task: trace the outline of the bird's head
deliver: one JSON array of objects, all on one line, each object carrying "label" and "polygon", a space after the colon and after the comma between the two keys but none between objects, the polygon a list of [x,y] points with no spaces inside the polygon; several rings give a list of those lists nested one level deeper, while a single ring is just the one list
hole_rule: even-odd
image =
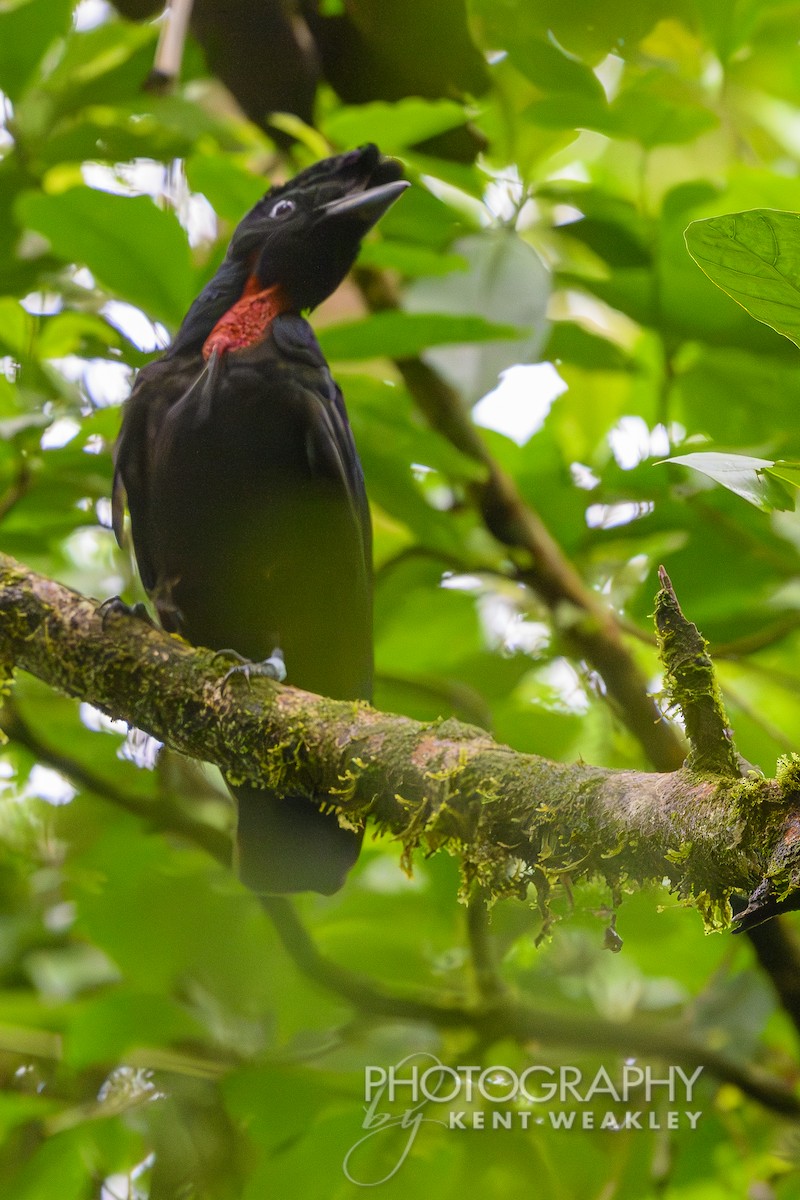
[{"label": "bird's head", "polygon": [[[192,305],[170,348],[169,354],[190,353],[203,346],[206,356],[214,343],[223,346],[244,345],[264,334],[265,313],[273,312],[269,306],[259,309],[258,296],[279,295],[276,311],[289,307],[296,311],[313,308],[334,291],[355,261],[363,236],[376,223],[409,184],[401,178],[401,164],[382,156],[374,144],[317,162],[283,185],[272,187],[239,223],[219,270]],[[226,320],[231,328],[219,328]]]},{"label": "bird's head", "polygon": [[409,184],[401,178],[401,166],[395,160],[381,156],[376,146],[370,145],[315,163],[285,184],[271,189],[240,223],[233,236],[227,258],[247,262],[260,287],[280,286],[296,310],[313,308],[333,292],[355,262],[363,235],[378,221]]}]

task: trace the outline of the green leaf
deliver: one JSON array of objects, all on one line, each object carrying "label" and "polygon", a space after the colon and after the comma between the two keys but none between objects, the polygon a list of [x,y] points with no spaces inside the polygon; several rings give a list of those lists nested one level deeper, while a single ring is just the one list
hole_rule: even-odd
[{"label": "green leaf", "polygon": [[474,599],[462,590],[441,588],[442,565],[433,558],[408,558],[383,573],[376,590],[375,620],[376,642],[376,658],[379,674],[408,678],[416,673],[427,675],[446,675],[456,671],[465,657],[479,654],[483,648],[483,640]]},{"label": "green leaf", "polygon": [[605,98],[599,99],[590,96],[569,94],[571,95],[549,95],[532,103],[527,110],[528,117],[537,125],[550,129],[563,129],[567,128],[590,129],[605,132],[611,130],[611,115]]},{"label": "green leaf", "polygon": [[[40,1120],[56,1107],[57,1102],[52,1098],[34,1094],[16,1094],[6,1092],[0,1096],[0,1135],[3,1139],[3,1144],[7,1145],[9,1136],[15,1128],[29,1121]],[[6,1044],[3,1051],[8,1054],[8,1032],[4,1030]]]},{"label": "green leaf", "polygon": [[430,359],[462,393],[468,403],[473,403],[495,387],[500,372],[512,364],[538,361],[548,330],[547,311],[551,286],[550,272],[538,253],[514,231],[498,228],[460,239],[451,247],[468,261],[469,268],[466,272],[417,280],[406,291],[406,307],[417,313],[467,314],[492,322],[504,321],[518,328],[514,341],[499,343],[492,337],[481,339],[481,345],[465,353],[460,350],[435,350]]},{"label": "green leaf", "polygon": [[463,344],[519,337],[519,329],[511,325],[493,323],[481,317],[441,313],[408,313],[395,311],[378,313],[367,319],[330,326],[319,331],[318,336],[325,356],[333,360],[355,360],[379,357],[402,358],[416,355],[431,346],[446,344]]},{"label": "green leaf", "polygon": [[[141,101],[141,86],[151,66],[158,30],[153,23],[111,20],[84,31],[74,31],[66,41],[64,51],[43,83],[42,91],[54,104],[54,117],[63,118],[73,116],[89,105],[109,106],[118,103],[138,103],[138,112],[150,123],[149,113],[157,106],[157,102],[144,105]],[[183,74],[186,79],[188,64],[185,60]]]},{"label": "green leaf", "polygon": [[448,100],[427,101],[416,97],[408,97],[394,103],[378,101],[358,106],[338,108],[321,122],[322,132],[334,146],[346,148],[368,141],[378,142],[384,152],[393,153],[464,124],[468,118],[463,106]]},{"label": "green leaf", "polygon": [[573,0],[568,5],[561,0],[538,0],[534,6],[521,0],[471,0],[471,11],[487,24],[490,45],[494,48],[517,44],[531,29],[552,40],[567,53],[594,64],[599,62],[610,52],[622,57],[629,49],[636,54],[640,38],[667,12],[672,13],[673,9],[662,0],[652,0],[646,5],[633,3],[628,0],[610,0],[599,6],[595,0]]},{"label": "green leaf", "polygon": [[30,429],[42,428],[50,423],[50,417],[42,413],[27,413],[18,416],[0,420],[0,441],[11,441],[18,435]]},{"label": "green leaf", "polygon": [[86,1172],[85,1157],[89,1149],[90,1136],[85,1123],[81,1123],[78,1127],[67,1130],[40,1142],[36,1142],[18,1165],[18,1170],[10,1181],[11,1189],[6,1194],[15,1196],[15,1200],[40,1200],[47,1196],[58,1196],[60,1200],[79,1200],[86,1195]]},{"label": "green leaf", "polygon": [[7,417],[11,417],[15,418],[19,416],[20,404],[20,395],[17,386],[8,379],[4,374],[0,374],[0,420]]},{"label": "green leaf", "polygon": [[710,279],[759,321],[771,327],[800,346],[800,214],[757,209],[693,222],[685,231],[686,244],[690,254]]},{"label": "green leaf", "polygon": [[13,102],[17,100],[51,42],[69,29],[73,6],[72,0],[25,0],[12,4],[7,1],[0,6],[0,87]]},{"label": "green leaf", "polygon": [[[483,478],[484,470],[481,465],[461,454],[444,438],[415,418],[411,399],[403,389],[363,374],[343,375],[339,377],[365,473],[371,502],[380,506],[384,519],[377,522],[379,538],[391,532],[395,547],[412,537],[416,545],[436,550],[445,558],[456,558],[463,552],[459,526],[445,513],[433,506],[425,496],[425,484],[433,475],[443,487]],[[399,524],[388,530],[387,519]]]},{"label": "green leaf", "polygon": [[512,63],[520,71],[538,88],[546,92],[581,95],[600,100],[604,99],[603,89],[598,78],[588,66],[566,53],[552,41],[544,37],[537,37],[525,23],[520,22],[515,30],[509,27],[506,32],[505,45]]},{"label": "green leaf", "polygon": [[789,483],[792,487],[800,488],[800,463],[791,461],[777,460],[766,472],[771,476],[784,482]]},{"label": "green leaf", "polygon": [[463,226],[454,211],[424,187],[414,186],[403,195],[402,202],[392,206],[380,224],[382,239],[424,246],[435,251],[446,251],[455,238],[463,231]]},{"label": "green leaf", "polygon": [[249,171],[241,164],[222,154],[196,154],[186,162],[187,179],[192,189],[205,195],[219,215],[233,222],[238,222],[245,213],[260,200],[270,185],[270,181]]},{"label": "green leaf", "polygon": [[151,992],[139,992],[132,988],[120,987],[101,992],[79,1007],[70,1024],[65,1047],[65,1060],[80,1070],[90,1064],[122,1060],[126,1052],[141,1045],[165,1046],[202,1035],[202,1025],[170,997]]},{"label": "green leaf", "polygon": [[208,117],[202,125],[202,114],[192,106],[173,97],[154,101],[146,114],[141,112],[141,102],[130,105],[95,104],[81,107],[75,116],[71,112],[57,123],[39,149],[42,164],[49,166],[65,162],[103,159],[108,162],[123,162],[145,156],[169,163],[192,152],[197,138],[204,134],[213,135],[219,127]]},{"label": "green leaf", "polygon": [[117,330],[101,317],[92,313],[65,311],[44,320],[37,341],[36,349],[40,359],[57,358],[71,354],[85,352],[86,347],[96,347],[100,349],[119,346],[122,340]]},{"label": "green leaf", "polygon": [[33,317],[23,308],[19,301],[11,297],[1,297],[0,302],[0,348],[7,352],[11,352],[16,358],[26,357],[30,352],[35,324]]},{"label": "green leaf", "polygon": [[719,117],[708,108],[693,101],[688,94],[674,93],[670,82],[664,83],[663,75],[656,74],[654,79],[622,93],[611,106],[611,129],[618,138],[632,137],[648,148],[664,145],[690,142],[719,123]]},{"label": "green leaf", "polygon": [[[755,353],[745,348],[702,346],[696,345],[686,349],[677,359],[672,390],[673,417],[691,429],[701,428],[710,441],[736,452],[747,452],[764,441],[765,430],[782,430],[780,446],[785,458],[800,457],[800,429],[796,418],[800,407],[800,377],[793,348],[784,339],[775,337],[776,342],[791,352],[787,358]],[[748,320],[751,329],[771,333],[767,327]],[[695,275],[706,285],[710,282],[696,270]],[[730,303],[722,293],[714,290],[719,299]],[[737,306],[736,311],[747,317]]]},{"label": "green leaf", "polygon": [[664,461],[686,466],[705,475],[755,506],[767,512],[794,510],[795,499],[779,479],[769,472],[774,465],[771,461],[749,456],[714,452],[700,452],[670,458]]},{"label": "green leaf", "polygon": [[605,338],[587,330],[573,322],[561,320],[553,323],[548,340],[542,351],[543,358],[556,362],[563,360],[583,368],[598,371],[634,370],[634,365],[630,357],[619,346]]},{"label": "green leaf", "polygon": [[195,279],[187,238],[175,216],[160,209],[146,196],[128,197],[79,186],[57,195],[31,192],[20,197],[18,212],[24,223],[47,237],[54,253],[66,261],[88,266],[99,282],[114,294],[141,308],[149,315],[174,326],[180,322],[195,293]]},{"label": "green leaf", "polygon": [[424,465],[454,480],[476,482],[485,480],[486,466],[461,452],[447,438],[416,418],[413,402],[408,394],[395,384],[376,379],[363,373],[337,375],[353,422],[358,421],[363,427],[365,436],[369,437],[372,430],[376,445],[381,445],[386,458],[410,468],[411,464]]},{"label": "green leaf", "polygon": [[454,271],[464,271],[468,265],[463,256],[452,253],[440,253],[428,247],[384,239],[380,241],[372,241],[363,246],[359,256],[359,264],[385,269],[395,270],[406,276],[413,277],[417,276],[444,275]]}]

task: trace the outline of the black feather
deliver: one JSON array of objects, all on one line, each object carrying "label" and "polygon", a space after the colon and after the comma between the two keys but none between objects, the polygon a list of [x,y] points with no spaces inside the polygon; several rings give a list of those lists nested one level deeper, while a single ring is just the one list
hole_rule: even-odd
[{"label": "black feather", "polygon": [[[312,330],[300,313],[330,293],[353,263],[362,236],[401,191],[399,166],[371,146],[321,162],[265,196],[238,226],[221,269],[191,307],[169,351],[141,372],[127,404],[117,449],[113,507],[114,529],[121,540],[126,493],[139,572],[165,626],[198,645],[233,650],[257,663],[281,648],[291,684],[338,699],[370,698],[372,685],[371,528],[363,475],[343,401]],[[239,862],[242,878],[257,891],[337,890],[358,853],[364,831],[342,828],[334,813],[320,811],[321,797],[280,798],[255,788],[234,788],[239,804]],[[277,287],[283,309],[250,344],[214,350],[206,362],[202,351],[212,331],[245,294]],[[279,198],[293,202],[271,216]]]}]

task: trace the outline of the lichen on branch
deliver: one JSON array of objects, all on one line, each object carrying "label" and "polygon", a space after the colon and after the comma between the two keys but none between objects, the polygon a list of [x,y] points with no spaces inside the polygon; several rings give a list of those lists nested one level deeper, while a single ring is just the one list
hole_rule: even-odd
[{"label": "lichen on branch", "polygon": [[368,818],[403,841],[408,859],[420,845],[429,851],[444,846],[462,857],[466,885],[476,881],[494,896],[522,889],[525,885],[600,876],[616,894],[623,884],[668,878],[680,896],[694,898],[707,916],[719,921],[730,889],[753,889],[797,805],[796,791],[777,780],[700,776],[688,768],[668,774],[604,769],[580,763],[562,764],[496,744],[483,730],[451,720],[426,724],[378,712],[362,702],[333,701],[262,679],[223,681],[224,670],[209,651],[195,649],[128,613],[103,610],[98,604],[0,555],[0,655],[52,685],[148,732],[180,752],[215,763],[232,780],[263,786],[282,796],[304,791],[337,809],[346,821]]},{"label": "lichen on branch", "polygon": [[659,571],[661,587],[656,598],[655,622],[661,656],[665,669],[665,687],[670,700],[682,713],[691,748],[686,764],[693,772],[737,778],[742,772],[707,643],[696,626],[683,614],[669,576],[662,565]]}]

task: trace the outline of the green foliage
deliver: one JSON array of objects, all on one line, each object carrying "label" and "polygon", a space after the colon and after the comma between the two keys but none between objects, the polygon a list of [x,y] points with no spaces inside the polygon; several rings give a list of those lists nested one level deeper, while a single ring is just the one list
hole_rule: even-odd
[{"label": "green foliage", "polygon": [[755,317],[800,345],[800,327],[797,320],[798,297],[800,293],[800,256],[798,252],[798,233],[800,229],[800,214],[765,210],[755,210],[693,222],[686,231],[686,243],[691,255],[713,281]]},{"label": "green foliage", "polygon": [[487,321],[479,316],[460,316],[452,314],[414,314],[402,312],[387,312],[375,315],[367,320],[328,327],[323,331],[320,341],[326,356],[332,360],[355,360],[382,356],[398,358],[412,357],[428,347],[445,343],[468,343],[512,337],[517,331],[514,327]]},{"label": "green foliage", "polygon": [[[143,92],[158,32],[103,11],[90,29],[68,0],[0,2],[0,88],[8,100],[0,154],[0,548],[88,593],[139,598],[128,554],[118,552],[108,525],[113,443],[129,378],[162,344],[221,257],[232,226],[269,184],[325,150],[372,138],[404,158],[413,186],[364,247],[361,267],[388,272],[401,308],[370,317],[348,288],[313,317],[344,390],[367,478],[375,523],[377,706],[426,719],[456,714],[527,752],[630,769],[649,766],[585,660],[577,660],[563,637],[569,614],[551,612],[529,585],[530,554],[494,538],[475,499],[488,470],[425,422],[392,358],[425,357],[471,405],[493,390],[503,369],[509,419],[499,432],[499,397],[478,412],[486,445],[584,580],[622,616],[626,647],[656,689],[658,673],[650,616],[659,563],[665,562],[684,610],[709,639],[740,752],[770,775],[780,754],[800,749],[800,538],[793,504],[800,463],[797,215],[798,148],[797,2],[478,0],[437,4],[325,3],[327,17],[348,13],[392,82],[413,81],[400,100],[345,104],[321,87],[314,130],[288,115],[273,123],[303,135],[287,152],[225,102],[193,45],[175,95]],[[98,714],[19,677],[0,768],[0,1194],[13,1200],[59,1197],[342,1197],[361,1194],[341,1166],[364,1132],[364,1070],[427,1053],[448,1064],[563,1065],[620,1074],[619,1052],[481,1041],[466,1031],[364,1013],[299,972],[258,903],[200,849],[158,828],[164,802],[226,831],[232,815],[220,782],[162,758],[154,770],[141,746]],[[613,897],[565,878],[552,900],[556,921],[543,943],[535,896],[495,906],[487,932],[506,982],[545,1010],[588,1020],[675,1019],[689,1038],[792,1082],[796,1041],[745,939],[703,938],[699,915],[658,890],[625,895],[616,917],[622,953],[602,949]],[[553,1132],[545,1126],[461,1132],[426,1123],[380,1196],[588,1197],[685,1200],[755,1194],[786,1200],[797,1194],[798,1145],[773,1114],[706,1072],[697,1095],[698,1129]],[[300,898],[300,916],[327,957],[392,991],[474,999],[475,985],[456,862],[439,854],[402,873],[397,846],[373,839],[340,896]],[[374,1183],[396,1166],[409,1139],[395,1126],[353,1152],[351,1177]],[[485,148],[475,163],[444,157],[448,137],[467,134]],[[546,404],[531,365],[550,362],[567,389]],[[347,95],[368,94],[356,64]]]},{"label": "green foliage", "polygon": [[[145,196],[117,196],[88,187],[76,187],[56,194],[34,193],[20,197],[20,219],[24,226],[45,236],[53,254],[66,263],[78,262],[88,267],[103,288],[121,299],[144,308],[152,316],[173,326],[178,323],[195,294],[197,281],[193,273],[185,235],[174,215],[160,210]],[[163,269],[164,263],[171,264],[168,272]]]},{"label": "green foliage", "polygon": [[405,98],[393,103],[375,102],[354,107],[338,106],[321,121],[320,130],[335,147],[347,147],[370,141],[380,142],[381,148],[388,153],[399,153],[416,143],[464,124],[467,117],[463,106],[451,101],[426,102],[418,99]]}]

